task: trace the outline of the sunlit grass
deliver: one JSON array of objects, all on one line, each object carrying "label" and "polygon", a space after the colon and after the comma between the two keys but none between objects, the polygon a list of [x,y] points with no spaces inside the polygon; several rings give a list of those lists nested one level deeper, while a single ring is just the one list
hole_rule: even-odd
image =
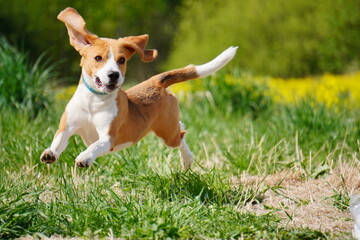
[{"label": "sunlit grass", "polygon": [[[197,80],[196,84],[200,84],[204,91],[192,90],[180,97],[181,114],[187,130],[187,141],[195,156],[195,163],[190,171],[182,172],[177,150],[167,148],[152,133],[135,145],[120,152],[101,157],[88,169],[77,169],[73,159],[86,148],[79,137],[71,138],[69,145],[56,164],[47,165],[40,162],[39,155],[51,142],[66,102],[74,91],[74,87],[59,91],[56,104],[32,119],[26,113],[5,109],[0,116],[0,169],[0,238],[10,238],[38,234],[88,238],[105,237],[128,238],[185,238],[210,239],[214,238],[275,239],[324,239],[337,237],[326,232],[304,228],[285,228],[274,209],[271,213],[256,215],[242,211],[249,204],[261,204],[268,189],[256,185],[236,184],[231,180],[245,174],[264,176],[283,171],[298,172],[303,179],[312,179],[324,177],[341,162],[358,162],[360,127],[359,110],[339,109],[319,102],[315,103],[305,98],[294,103],[281,104],[268,95],[270,87],[260,83],[250,75],[241,76],[235,75],[218,75],[212,79]],[[333,190],[328,197],[341,211],[345,210],[349,194]],[[241,79],[241,83],[235,86],[237,79]],[[350,233],[336,232],[342,236]]]}]

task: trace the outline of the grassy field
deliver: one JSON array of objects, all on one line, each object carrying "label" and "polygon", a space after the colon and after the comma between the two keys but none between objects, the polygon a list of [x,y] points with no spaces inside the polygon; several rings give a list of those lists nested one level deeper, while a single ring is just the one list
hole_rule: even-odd
[{"label": "grassy field", "polygon": [[[337,239],[350,238],[352,222],[347,207],[351,195],[359,189],[359,160],[360,112],[358,108],[340,101],[330,105],[307,97],[288,103],[279,101],[269,94],[267,84],[247,75],[234,73],[201,80],[203,86],[189,85],[186,93],[177,92],[181,101],[182,120],[187,127],[187,141],[195,156],[195,162],[191,170],[185,172],[181,171],[177,149],[167,149],[152,133],[137,144],[120,152],[99,158],[89,169],[75,168],[74,159],[85,147],[79,137],[74,137],[58,162],[51,165],[42,164],[39,159],[41,153],[50,143],[68,98],[65,90],[57,90],[55,103],[34,117],[25,111],[2,107],[0,118],[0,238],[40,238],[45,236],[75,238],[141,238],[250,239]],[[228,76],[233,77],[236,81],[227,81]]]}]

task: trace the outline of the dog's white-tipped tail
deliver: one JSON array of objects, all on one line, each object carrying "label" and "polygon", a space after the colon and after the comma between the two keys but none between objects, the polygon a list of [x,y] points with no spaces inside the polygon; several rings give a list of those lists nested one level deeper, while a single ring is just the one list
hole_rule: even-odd
[{"label": "dog's white-tipped tail", "polygon": [[213,74],[227,64],[235,55],[238,47],[230,47],[215,58],[211,61],[205,64],[197,66],[191,65],[184,68],[172,70],[158,75],[157,76],[159,83],[162,87],[166,88],[171,85],[177,83],[193,79],[205,77]]},{"label": "dog's white-tipped tail", "polygon": [[196,72],[200,78],[208,76],[213,74],[223,67],[224,66],[230,61],[232,60],[235,55],[238,48],[239,47],[230,47],[224,51],[214,59],[211,61],[205,64],[197,66],[195,66]]}]

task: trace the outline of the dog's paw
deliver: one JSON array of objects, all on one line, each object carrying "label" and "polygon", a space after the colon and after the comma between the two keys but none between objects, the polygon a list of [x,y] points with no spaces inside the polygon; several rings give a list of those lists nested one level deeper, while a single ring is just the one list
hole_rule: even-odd
[{"label": "dog's paw", "polygon": [[83,168],[88,167],[92,164],[88,162],[90,161],[76,161],[77,168],[78,167]]},{"label": "dog's paw", "polygon": [[88,154],[81,153],[76,159],[75,161],[78,168],[79,167],[81,168],[88,167],[92,164],[93,160],[93,158],[89,156],[86,155]]},{"label": "dog's paw", "polygon": [[45,163],[52,163],[56,161],[57,159],[56,154],[50,149],[46,149],[42,154],[40,158],[41,161]]}]

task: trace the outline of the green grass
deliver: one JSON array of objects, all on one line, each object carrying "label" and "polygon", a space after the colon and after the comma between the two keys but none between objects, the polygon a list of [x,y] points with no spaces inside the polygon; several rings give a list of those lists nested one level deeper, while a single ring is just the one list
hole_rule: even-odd
[{"label": "green grass", "polygon": [[[240,210],[247,204],[257,204],[263,202],[263,196],[268,189],[263,189],[256,185],[233,184],[231,178],[245,172],[255,175],[271,174],[283,170],[300,170],[305,178],[318,178],[329,172],[337,163],[339,156],[345,161],[350,161],[357,150],[360,130],[358,110],[330,109],[308,102],[302,102],[292,106],[279,105],[271,102],[264,104],[264,99],[255,94],[242,95],[243,100],[249,103],[235,110],[236,102],[231,102],[232,93],[221,94],[221,89],[233,90],[226,86],[213,86],[209,83],[207,93],[192,93],[181,101],[182,120],[187,126],[187,141],[195,155],[195,162],[192,170],[185,172],[181,171],[177,150],[167,148],[153,135],[148,136],[137,144],[120,152],[99,158],[89,169],[76,169],[74,159],[85,147],[78,136],[71,139],[68,147],[58,162],[48,166],[39,161],[40,153],[50,144],[66,102],[61,101],[32,118],[28,113],[5,108],[0,111],[0,238],[14,238],[26,235],[37,236],[50,236],[54,235],[90,238],[98,237],[139,238],[184,238],[207,239],[213,238],[276,239],[325,239],[335,237],[327,233],[304,228],[285,228],[276,212],[257,216]],[[330,197],[340,209],[345,210],[349,194],[335,191]],[[248,106],[256,105],[259,100],[265,107],[255,109]],[[224,84],[221,76],[212,84]],[[258,86],[257,91],[262,94],[262,87]],[[230,109],[227,104],[234,104]]]},{"label": "green grass", "polygon": [[40,56],[35,63],[31,64],[28,62],[27,55],[10,44],[5,38],[0,36],[0,108],[15,108],[22,111],[27,111],[28,115],[33,117],[50,104],[52,99],[47,89],[51,80],[55,78],[54,65],[49,63],[49,60],[46,60],[45,55]]}]

